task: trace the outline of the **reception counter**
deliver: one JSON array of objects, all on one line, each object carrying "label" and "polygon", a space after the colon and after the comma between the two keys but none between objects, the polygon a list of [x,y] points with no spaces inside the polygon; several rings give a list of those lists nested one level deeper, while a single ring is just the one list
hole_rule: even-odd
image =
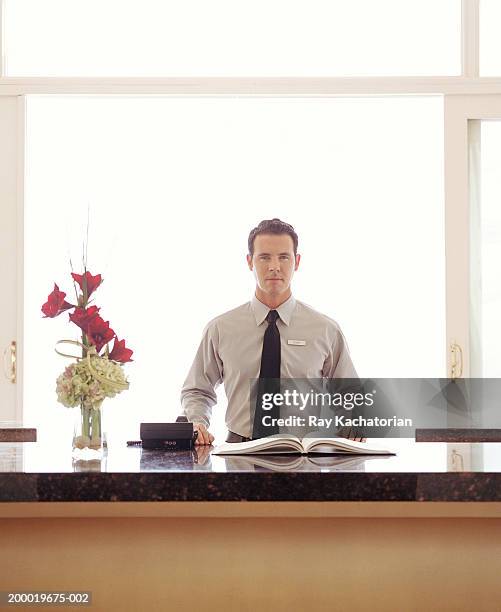
[{"label": "reception counter", "polygon": [[286,610],[379,609],[383,610],[462,609],[492,610],[501,597],[501,443],[417,443],[410,440],[378,441],[396,451],[396,456],[361,457],[327,456],[224,457],[213,455],[211,446],[184,453],[148,451],[122,444],[110,445],[101,462],[73,462],[69,448],[29,443],[0,443],[0,536],[2,544],[0,590],[88,590],[93,592],[92,608],[107,610],[167,609],[200,603],[205,609]]}]

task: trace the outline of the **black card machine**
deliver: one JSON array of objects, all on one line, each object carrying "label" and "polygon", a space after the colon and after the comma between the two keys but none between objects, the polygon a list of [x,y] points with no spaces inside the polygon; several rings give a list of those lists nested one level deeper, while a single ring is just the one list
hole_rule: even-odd
[{"label": "black card machine", "polygon": [[194,432],[193,423],[187,421],[186,416],[179,417],[175,423],[140,423],[140,436],[143,449],[156,449],[176,451],[185,450],[192,450],[198,431]]}]

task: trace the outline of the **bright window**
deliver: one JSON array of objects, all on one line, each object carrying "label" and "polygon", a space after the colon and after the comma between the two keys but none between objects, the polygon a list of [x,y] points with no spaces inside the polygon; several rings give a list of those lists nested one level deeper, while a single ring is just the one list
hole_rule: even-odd
[{"label": "bright window", "polygon": [[[68,362],[51,351],[56,339],[78,337],[65,315],[53,320],[41,319],[40,307],[55,282],[71,297],[69,257],[78,268],[89,206],[90,210],[89,269],[106,279],[96,297],[103,315],[135,351],[135,362],[127,366],[132,388],[107,403],[104,417],[114,422],[111,430],[137,436],[140,421],[171,419],[179,413],[179,391],[195,353],[205,324],[214,316],[249,300],[255,284],[245,262],[247,234],[260,220],[277,216],[293,224],[299,233],[302,264],[294,279],[294,295],[338,321],[346,336],[355,364],[361,376],[400,377],[445,376],[445,302],[443,168],[443,105],[441,97],[315,98],[124,97],[36,96],[28,97],[25,248],[25,419],[43,426],[61,421],[54,390],[55,379]],[[221,388],[221,402],[214,411],[221,436],[225,404]]]},{"label": "bright window", "polygon": [[501,3],[497,0],[481,0],[480,5],[480,72],[481,76],[501,76],[501,41],[500,37],[501,23]]},{"label": "bright window", "polygon": [[461,0],[295,0],[140,0],[6,0],[6,17],[5,21],[7,72],[9,76],[255,76],[456,75],[460,73]]},{"label": "bright window", "polygon": [[482,121],[480,136],[481,142],[480,191],[480,198],[472,202],[476,223],[472,223],[472,289],[472,304],[475,308],[473,318],[476,322],[471,331],[473,336],[473,345],[478,347],[474,355],[472,364],[474,375],[489,378],[501,378],[501,366],[499,358],[499,347],[501,343],[501,281],[499,271],[501,259],[501,178],[499,171],[501,160],[501,121]]}]

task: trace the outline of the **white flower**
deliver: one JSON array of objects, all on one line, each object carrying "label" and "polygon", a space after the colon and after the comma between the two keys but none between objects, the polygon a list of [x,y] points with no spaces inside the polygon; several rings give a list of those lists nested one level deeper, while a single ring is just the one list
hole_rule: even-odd
[{"label": "white flower", "polygon": [[83,405],[88,408],[97,408],[106,397],[113,397],[129,384],[120,365],[104,357],[93,355],[90,359],[90,367],[87,359],[83,359],[65,368],[64,372],[56,380],[56,390],[58,401],[67,407],[73,407]]}]

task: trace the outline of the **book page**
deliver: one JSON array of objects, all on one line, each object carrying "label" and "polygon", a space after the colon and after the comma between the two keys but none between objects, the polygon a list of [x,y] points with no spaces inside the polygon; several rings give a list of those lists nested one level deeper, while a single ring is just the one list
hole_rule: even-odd
[{"label": "book page", "polygon": [[263,454],[286,453],[301,453],[303,449],[299,438],[285,434],[276,434],[278,435],[246,442],[234,443],[225,443],[218,445],[212,454],[251,454],[256,453]]},{"label": "book page", "polygon": [[370,447],[366,442],[360,442],[351,440],[344,438],[309,438],[305,437],[302,441],[305,452],[328,453],[341,453],[364,454],[396,454],[393,452],[385,449],[377,445],[371,443]]}]

